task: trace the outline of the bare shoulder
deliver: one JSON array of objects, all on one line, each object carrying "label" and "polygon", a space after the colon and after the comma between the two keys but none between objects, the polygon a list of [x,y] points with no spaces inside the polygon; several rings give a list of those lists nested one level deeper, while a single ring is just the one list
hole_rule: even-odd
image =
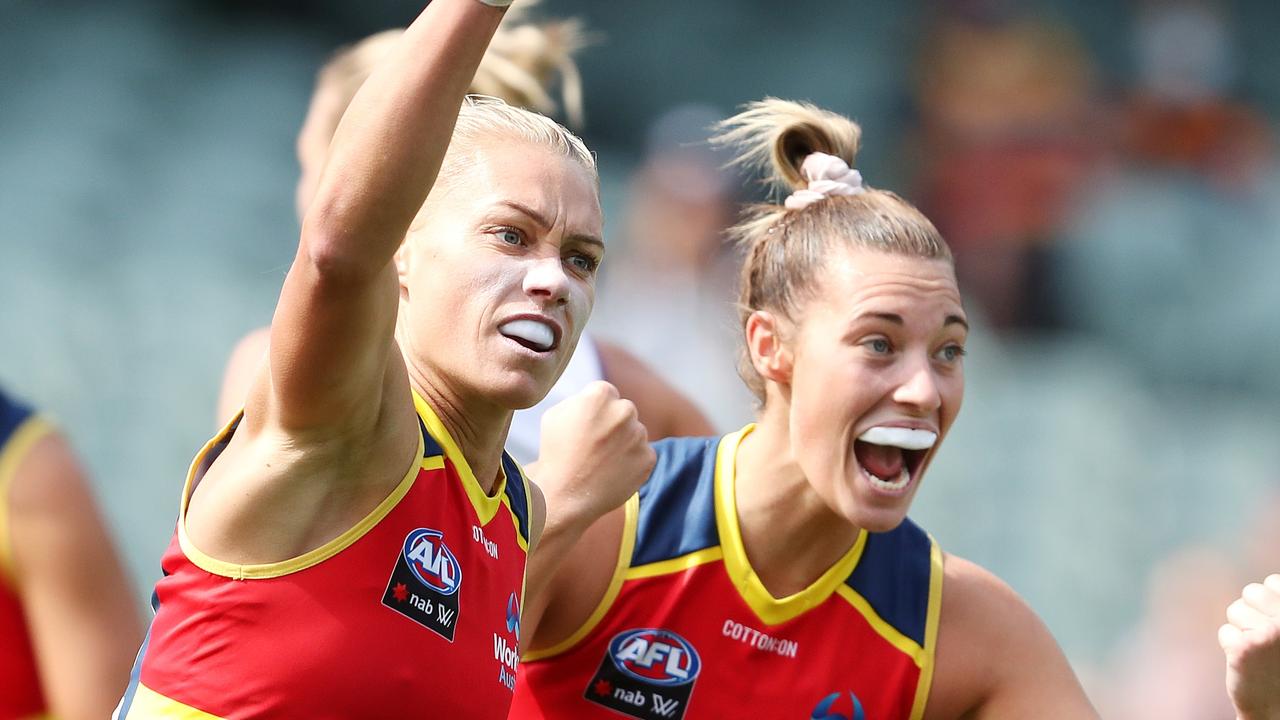
[{"label": "bare shoulder", "polygon": [[945,558],[943,592],[934,677],[925,717],[939,720],[959,718],[1009,719],[1031,717],[1072,719],[1097,717],[1059,646],[1035,611],[1006,583],[981,566],[949,553]]},{"label": "bare shoulder", "polygon": [[536,550],[546,524],[547,510],[545,495],[539,486],[526,476],[526,484],[529,496],[530,524],[528,551],[530,555]]},{"label": "bare shoulder", "polygon": [[37,440],[20,460],[9,489],[9,504],[14,517],[29,517],[46,516],[55,521],[72,520],[83,511],[92,511],[94,504],[88,484],[80,465],[66,439],[57,430],[50,430]]},{"label": "bare shoulder", "polygon": [[639,358],[616,344],[598,339],[596,344],[607,380],[618,389],[620,396],[635,403],[640,420],[647,428],[650,441],[669,437],[694,436],[707,436],[716,434],[714,428],[694,402],[664,379],[653,369]]},{"label": "bare shoulder", "polygon": [[269,348],[270,329],[265,327],[254,330],[239,340],[228,359],[224,373],[217,403],[217,425],[223,425],[245,404],[251,386],[262,366]]}]

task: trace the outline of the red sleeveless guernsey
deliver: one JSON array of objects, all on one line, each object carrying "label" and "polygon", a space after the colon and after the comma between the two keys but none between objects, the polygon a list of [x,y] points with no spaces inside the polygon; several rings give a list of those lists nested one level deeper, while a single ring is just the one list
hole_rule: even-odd
[{"label": "red sleeveless guernsey", "polygon": [[266,565],[236,565],[212,559],[193,546],[185,531],[185,510],[194,486],[234,432],[234,425],[215,439],[195,458],[184,492],[176,533],[161,561],[164,573],[153,596],[156,613],[117,716],[123,720],[237,718],[506,718],[519,655],[518,638],[530,515],[526,481],[517,465],[504,454],[503,475],[492,498],[484,494],[458,448],[432,409],[415,393],[421,429],[420,459],[393,492],[357,525],[327,545],[290,560]]},{"label": "red sleeveless guernsey", "polygon": [[0,392],[0,720],[14,720],[41,717],[47,710],[40,683],[35,655],[22,606],[12,581],[12,562],[8,499],[11,482],[19,466],[32,446],[51,431],[51,427],[34,414],[30,408],[13,401]]},{"label": "red sleeveless guernsey", "polygon": [[782,599],[772,598],[750,566],[741,540],[734,498],[734,461],[739,442],[752,428],[718,439],[672,439],[654,444],[659,459],[649,479],[626,506],[626,523],[614,577],[603,600],[582,628],[557,646],[528,654],[520,667],[511,717],[521,720],[540,718],[677,720],[736,717],[807,720],[913,720],[922,717],[930,686],[942,579],[941,552],[931,538],[910,521],[885,534],[861,533],[850,551],[807,589]]}]

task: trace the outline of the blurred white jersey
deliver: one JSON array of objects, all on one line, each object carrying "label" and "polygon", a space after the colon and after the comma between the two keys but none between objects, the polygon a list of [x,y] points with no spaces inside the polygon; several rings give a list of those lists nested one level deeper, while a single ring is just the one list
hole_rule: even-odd
[{"label": "blurred white jersey", "polygon": [[538,457],[541,420],[547,409],[578,392],[591,382],[604,379],[603,367],[596,345],[591,337],[585,331],[580,337],[578,344],[563,374],[545,398],[534,407],[515,412],[509,432],[506,445],[507,452],[521,465],[531,462]]}]

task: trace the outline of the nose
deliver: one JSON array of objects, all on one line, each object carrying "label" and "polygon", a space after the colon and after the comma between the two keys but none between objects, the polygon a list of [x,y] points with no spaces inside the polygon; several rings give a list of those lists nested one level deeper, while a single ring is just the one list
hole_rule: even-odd
[{"label": "nose", "polygon": [[524,278],[523,288],[526,294],[543,305],[561,305],[567,303],[570,285],[570,281],[562,262],[558,255],[554,257],[545,257],[532,260]]},{"label": "nose", "polygon": [[904,370],[905,376],[892,394],[894,401],[910,408],[919,415],[930,415],[941,406],[941,398],[937,376],[928,358],[921,358],[910,363]]}]

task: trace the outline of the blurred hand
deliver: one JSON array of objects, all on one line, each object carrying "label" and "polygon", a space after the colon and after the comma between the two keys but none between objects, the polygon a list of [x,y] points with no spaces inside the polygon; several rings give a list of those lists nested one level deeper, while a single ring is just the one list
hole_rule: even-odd
[{"label": "blurred hand", "polygon": [[1228,623],[1219,628],[1218,637],[1227,659],[1226,683],[1229,694],[1236,707],[1240,720],[1280,720],[1280,574],[1271,574],[1261,584],[1253,583],[1245,587],[1240,597],[1227,608]]},{"label": "blurred hand", "polygon": [[541,421],[540,456],[529,472],[547,497],[548,525],[563,523],[588,524],[624,503],[645,481],[655,462],[655,453],[648,444],[646,430],[639,421],[634,403],[620,398],[615,386],[599,380],[548,410]]}]

